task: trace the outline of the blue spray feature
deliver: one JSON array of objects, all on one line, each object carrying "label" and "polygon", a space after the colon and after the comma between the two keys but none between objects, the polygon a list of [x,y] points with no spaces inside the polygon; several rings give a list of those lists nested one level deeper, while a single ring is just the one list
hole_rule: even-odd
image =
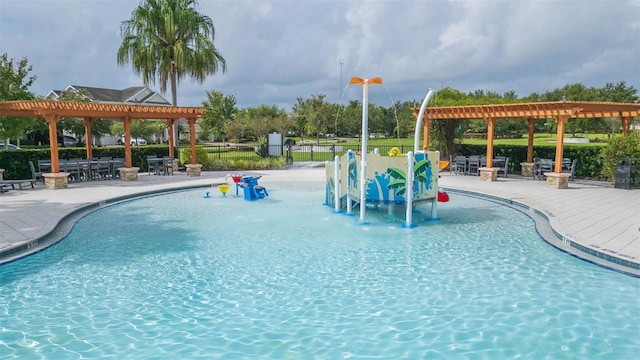
[{"label": "blue spray feature", "polygon": [[357,164],[356,160],[355,155],[351,150],[349,153],[348,151],[348,189],[357,188],[358,186],[358,175]]},{"label": "blue spray feature", "polygon": [[211,198],[210,193],[211,192],[206,192],[204,196],[202,197],[205,198]]},{"label": "blue spray feature", "polygon": [[245,200],[250,201],[262,199],[269,196],[267,190],[263,187],[258,184],[258,180],[261,176],[256,177],[250,176],[243,177],[241,182],[236,183],[236,191],[239,187],[243,188]]},{"label": "blue spray feature", "polygon": [[323,205],[334,207],[334,195],[336,190],[335,188],[333,179],[332,179],[326,183],[325,192],[325,201]]}]

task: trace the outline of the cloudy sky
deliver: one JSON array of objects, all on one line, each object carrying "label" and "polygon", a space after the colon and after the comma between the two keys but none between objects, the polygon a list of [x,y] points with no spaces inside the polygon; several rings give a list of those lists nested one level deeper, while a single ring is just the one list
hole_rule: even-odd
[{"label": "cloudy sky", "polygon": [[[202,84],[186,80],[178,85],[178,106],[199,106],[209,90],[236,96],[238,107],[273,105],[289,110],[298,97],[306,98],[325,93],[327,101],[341,103],[362,99],[362,87],[346,85],[351,77],[383,77],[384,86],[370,87],[370,102],[387,107],[395,101],[421,100],[429,88],[438,89],[449,86],[464,92],[480,89],[502,93],[513,90],[520,96],[548,91],[575,83],[598,87],[622,81],[640,90],[640,0],[493,0],[461,1],[429,0],[413,1],[289,0],[258,1],[254,0],[199,0],[199,11],[211,17],[216,27],[215,45],[227,61],[228,73],[211,76]],[[118,67],[115,54],[121,42],[119,31],[121,22],[128,19],[140,0],[0,0],[0,52],[16,60],[26,57],[38,79],[30,90],[39,95],[74,85],[119,89],[142,85],[142,79],[128,67]],[[159,84],[149,84],[152,89],[159,91]]]}]

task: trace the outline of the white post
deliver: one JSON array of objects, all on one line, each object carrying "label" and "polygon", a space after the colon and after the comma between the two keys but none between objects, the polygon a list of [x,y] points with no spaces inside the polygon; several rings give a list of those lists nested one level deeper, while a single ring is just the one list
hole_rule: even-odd
[{"label": "white post", "polygon": [[339,156],[336,155],[334,158],[334,211],[339,212],[341,207],[340,200],[340,193],[341,185],[340,187],[341,182],[340,177],[340,161]]},{"label": "white post", "polygon": [[[432,203],[431,216],[431,220],[437,220],[439,219],[437,215],[437,209],[438,197],[439,187],[436,187],[437,191],[435,200]],[[440,169],[439,165],[440,157],[440,152],[436,150],[437,157],[437,161],[435,165],[436,168],[435,173],[435,177],[436,185],[439,181],[439,176]]]},{"label": "white post", "polygon": [[405,190],[406,217],[405,227],[411,227],[412,225],[413,190],[414,172],[413,156],[413,152],[409,151],[407,154],[407,158],[408,164],[407,169]]},{"label": "white post", "polygon": [[360,179],[359,183],[360,189],[360,221],[364,223],[364,219],[366,210],[366,186],[365,182],[366,176],[366,165],[367,167],[366,158],[367,151],[368,129],[368,81],[363,82],[363,100],[362,123],[362,132],[361,167]]},{"label": "white post", "polygon": [[[350,177],[348,173],[347,178],[347,192],[346,196],[347,208],[347,214],[351,215],[353,214],[351,196],[351,191],[352,185]],[[348,159],[352,157],[353,150],[352,152],[352,150],[348,150],[347,160]]]},{"label": "white post", "polygon": [[424,99],[420,109],[416,123],[414,138],[414,152],[418,152],[419,150],[420,130],[421,132],[422,122],[427,104],[434,93],[430,88],[427,94]]}]

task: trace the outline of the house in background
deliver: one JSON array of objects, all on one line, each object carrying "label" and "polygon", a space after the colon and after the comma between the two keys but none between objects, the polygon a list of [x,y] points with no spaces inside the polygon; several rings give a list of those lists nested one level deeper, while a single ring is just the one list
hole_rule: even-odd
[{"label": "house in background", "polygon": [[[145,86],[130,87],[122,90],[91,87],[75,85],[71,85],[62,90],[51,90],[45,98],[57,101],[64,92],[77,92],[81,90],[87,94],[90,101],[108,104],[125,104],[163,106],[171,106],[171,104],[161,95]],[[100,138],[93,138],[93,145],[116,145],[122,137],[118,136],[104,136]],[[168,137],[168,129],[161,133],[153,135],[151,139],[145,139],[151,142],[159,141],[164,143]]]}]

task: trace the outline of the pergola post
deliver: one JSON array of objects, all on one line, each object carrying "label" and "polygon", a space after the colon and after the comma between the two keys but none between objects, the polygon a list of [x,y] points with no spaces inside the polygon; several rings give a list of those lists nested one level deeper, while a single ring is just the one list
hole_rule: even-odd
[{"label": "pergola post", "polygon": [[169,156],[173,158],[174,156],[174,140],[173,138],[174,134],[172,130],[173,128],[175,119],[167,119],[167,125],[169,130],[168,133],[168,140]]},{"label": "pergola post", "polygon": [[555,117],[556,122],[558,126],[557,127],[556,146],[555,163],[554,172],[558,173],[562,173],[563,148],[565,127],[567,123],[570,118],[570,115],[560,115]]},{"label": "pergola post", "polygon": [[425,116],[423,120],[424,121],[423,130],[424,135],[423,142],[423,149],[424,151],[428,151],[429,145],[429,131],[432,119],[426,116]]},{"label": "pergola post", "polygon": [[124,131],[125,161],[125,165],[128,169],[132,167],[131,142],[130,128],[131,122],[131,117],[124,117],[122,119]]},{"label": "pergola post", "polygon": [[86,155],[87,159],[89,159],[93,157],[92,152],[92,131],[91,127],[92,123],[92,119],[88,117],[86,117],[82,120],[84,120],[85,130]]},{"label": "pergola post", "polygon": [[48,125],[50,146],[51,168],[51,173],[59,173],[59,156],[58,152],[57,131],[57,125],[58,115],[44,115],[45,119]]},{"label": "pergola post", "polygon": [[535,166],[533,162],[533,152],[534,134],[536,118],[530,117],[526,119],[528,124],[528,130],[527,153],[526,162],[521,162],[521,175],[525,177],[534,177]]},{"label": "pergola post", "polygon": [[562,173],[563,149],[564,134],[566,125],[571,116],[569,115],[556,115],[555,119],[557,123],[556,150],[554,172],[552,173],[545,173],[548,187],[559,189],[564,189],[568,188],[568,181],[570,174],[566,173]]},{"label": "pergola post", "polygon": [[486,118],[484,119],[487,123],[487,143],[486,158],[487,164],[486,162],[486,167],[491,168],[492,166],[493,151],[494,129],[496,121],[496,118]]},{"label": "pergola post", "polygon": [[59,117],[57,114],[49,114],[43,115],[48,125],[49,133],[51,168],[51,173],[47,173],[43,174],[46,189],[55,190],[53,189],[68,188],[68,173],[60,172],[57,135],[57,121]]},{"label": "pergola post", "polygon": [[126,116],[122,118],[125,138],[124,148],[125,146],[125,167],[119,168],[120,175],[120,179],[125,182],[130,181],[138,181],[138,175],[139,167],[132,167],[131,141],[130,129],[131,125],[131,116]]},{"label": "pergola post", "polygon": [[190,156],[191,154],[190,164],[185,165],[187,176],[190,177],[200,176],[201,172],[202,164],[196,164],[196,138],[195,129],[196,117],[187,119],[189,124],[190,140]]},{"label": "pergola post", "polygon": [[622,133],[625,137],[626,136],[629,134],[631,119],[633,118],[629,116],[621,116],[622,128]]},{"label": "pergola post", "polygon": [[196,146],[195,148],[196,143],[195,124],[195,120],[197,120],[193,118],[189,118],[188,121],[189,125],[190,137],[190,151],[191,159],[190,163],[192,164],[196,164]]},{"label": "pergola post", "polygon": [[498,168],[492,168],[493,150],[493,146],[494,130],[495,124],[497,119],[492,117],[488,117],[484,119],[487,123],[487,142],[486,159],[486,163],[485,167],[479,168],[480,176],[480,180],[485,181],[496,181],[497,179]]},{"label": "pergola post", "polygon": [[533,163],[533,148],[534,138],[535,122],[538,120],[535,118],[527,118],[528,126],[528,134],[527,155],[527,163]]}]

